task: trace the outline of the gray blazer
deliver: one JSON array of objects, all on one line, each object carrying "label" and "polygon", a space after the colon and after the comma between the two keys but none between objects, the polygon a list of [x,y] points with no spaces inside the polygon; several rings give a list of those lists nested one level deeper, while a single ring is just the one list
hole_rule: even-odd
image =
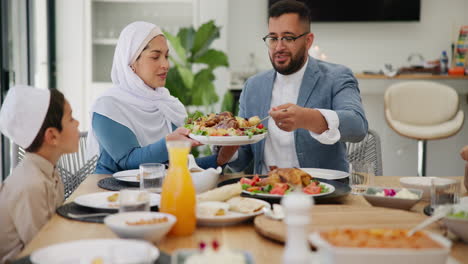
[{"label": "gray blazer", "polygon": [[[311,136],[308,130],[298,129],[294,131],[294,135],[297,158],[301,167],[306,168],[321,168],[348,171],[348,165],[345,142],[359,142],[367,135],[368,125],[363,108],[357,81],[350,70],[344,66],[325,62],[309,58],[300,89],[297,104],[302,107],[328,109],[334,110],[337,114],[339,119],[339,129],[341,136],[340,141],[332,145],[321,144]],[[244,117],[258,116],[262,118],[268,115],[271,105],[272,90],[277,71],[270,70],[259,74],[248,79],[242,92],[240,98],[239,116]],[[253,159],[254,173],[261,173],[263,163],[265,139],[255,144],[242,146],[239,150],[239,158],[228,164],[233,170],[240,171],[246,168]]]}]

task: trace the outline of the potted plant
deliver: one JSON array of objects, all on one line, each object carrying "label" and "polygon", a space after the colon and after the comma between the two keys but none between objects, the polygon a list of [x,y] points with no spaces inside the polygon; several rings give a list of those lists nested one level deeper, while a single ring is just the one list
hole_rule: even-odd
[{"label": "potted plant", "polygon": [[195,29],[193,27],[185,28],[181,28],[175,36],[167,32],[164,32],[172,47],[175,53],[169,57],[173,65],[168,72],[166,86],[170,90],[171,94],[177,97],[186,106],[208,106],[216,103],[219,99],[213,83],[215,79],[214,70],[219,67],[225,67],[229,66],[227,55],[221,51],[209,47],[215,39],[219,38],[220,32],[220,27],[217,27],[212,20]]}]

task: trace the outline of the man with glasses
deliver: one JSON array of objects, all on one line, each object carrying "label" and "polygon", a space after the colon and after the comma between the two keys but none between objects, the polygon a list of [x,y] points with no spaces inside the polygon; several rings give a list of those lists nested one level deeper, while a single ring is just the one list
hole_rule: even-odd
[{"label": "man with glasses", "polygon": [[307,55],[315,37],[310,30],[310,12],[303,3],[291,0],[283,0],[272,5],[269,11],[268,33],[263,39],[268,49],[270,59],[274,69],[253,76],[246,82],[240,98],[240,116],[245,117],[258,116],[262,118],[268,115],[273,117],[264,123],[270,129],[266,139],[256,144],[243,146],[238,151],[237,159],[228,165],[236,171],[244,170],[252,160],[255,173],[267,173],[272,165],[284,168],[296,167],[321,168],[348,171],[345,142],[357,142],[363,139],[367,133],[368,126],[362,105],[358,85],[351,71],[346,67],[317,60]]}]

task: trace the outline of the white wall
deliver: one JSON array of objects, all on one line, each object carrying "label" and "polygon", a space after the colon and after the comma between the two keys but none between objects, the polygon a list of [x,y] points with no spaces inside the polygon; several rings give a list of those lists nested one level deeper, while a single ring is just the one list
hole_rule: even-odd
[{"label": "white wall", "polygon": [[56,0],[56,22],[57,72],[57,88],[64,93],[66,99],[70,102],[73,112],[73,116],[80,121],[80,130],[86,130],[87,126],[86,121],[88,118],[84,115],[88,114],[85,105],[85,95],[86,79],[85,71],[86,67],[85,60],[85,18],[84,14],[86,1],[74,1]]},{"label": "white wall", "polygon": [[[312,30],[315,35],[315,42],[328,57],[328,61],[348,66],[355,72],[366,70],[379,70],[384,63],[390,63],[398,67],[404,65],[409,54],[417,51],[427,59],[437,59],[442,50],[450,51],[450,44],[455,39],[461,25],[468,25],[468,0],[421,0],[421,18],[420,22],[368,23],[312,23]],[[270,69],[271,65],[268,56],[266,47],[261,39],[267,32],[267,0],[237,0],[229,2],[229,36],[228,53],[232,71],[240,71],[247,66],[249,53],[255,53],[257,66],[261,69]],[[391,130],[385,122],[383,111],[383,92],[390,82],[383,80],[378,81],[359,80],[362,93],[362,99],[370,127],[378,132],[382,140],[384,175],[393,175],[398,176],[417,175],[417,145],[416,141],[401,137]],[[463,145],[468,144],[468,128],[466,124],[457,135],[448,139],[430,141],[427,146],[427,174],[436,176],[463,175],[465,166],[459,155],[459,151]],[[461,107],[465,112],[465,125],[467,122],[468,108],[466,94],[468,90],[468,81],[447,82],[465,95],[460,96]]]},{"label": "white wall", "polygon": [[[438,59],[442,50],[450,51],[450,44],[455,39],[461,25],[468,25],[468,0],[450,0],[446,1],[434,0],[421,0],[421,20],[417,22],[373,22],[339,23],[312,23],[311,29],[315,36],[314,45],[318,45],[327,56],[329,61],[349,66],[354,72],[361,72],[365,70],[379,70],[384,63],[389,63],[399,66],[404,65],[409,54],[419,51],[427,60]],[[248,54],[252,52],[257,55],[259,68],[267,69],[271,67],[268,57],[266,48],[261,38],[267,33],[267,0],[238,0],[229,2],[229,42],[228,49],[232,70],[240,70],[246,66]]]}]

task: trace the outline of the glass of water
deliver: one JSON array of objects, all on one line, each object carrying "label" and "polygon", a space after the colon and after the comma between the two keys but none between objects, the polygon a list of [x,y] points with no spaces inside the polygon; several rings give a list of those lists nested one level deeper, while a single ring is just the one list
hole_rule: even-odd
[{"label": "glass of water", "polygon": [[140,164],[139,168],[140,182],[140,189],[144,189],[154,193],[160,193],[162,189],[162,186],[165,174],[165,165],[160,163],[143,163],[145,164]]},{"label": "glass of water", "polygon": [[373,162],[363,161],[355,161],[349,164],[350,170],[349,182],[351,189],[351,194],[361,194],[365,193],[368,187],[374,185],[374,175],[375,177],[374,171]]},{"label": "glass of water", "polygon": [[137,188],[129,188],[127,189],[121,189],[119,196],[119,212],[145,211],[150,211],[150,196],[148,191]]},{"label": "glass of water", "polygon": [[454,179],[450,179],[442,177],[431,177],[431,185],[430,189],[431,199],[431,209],[433,210],[439,206],[444,205],[450,204],[454,204],[459,202],[460,188],[460,181]]}]

